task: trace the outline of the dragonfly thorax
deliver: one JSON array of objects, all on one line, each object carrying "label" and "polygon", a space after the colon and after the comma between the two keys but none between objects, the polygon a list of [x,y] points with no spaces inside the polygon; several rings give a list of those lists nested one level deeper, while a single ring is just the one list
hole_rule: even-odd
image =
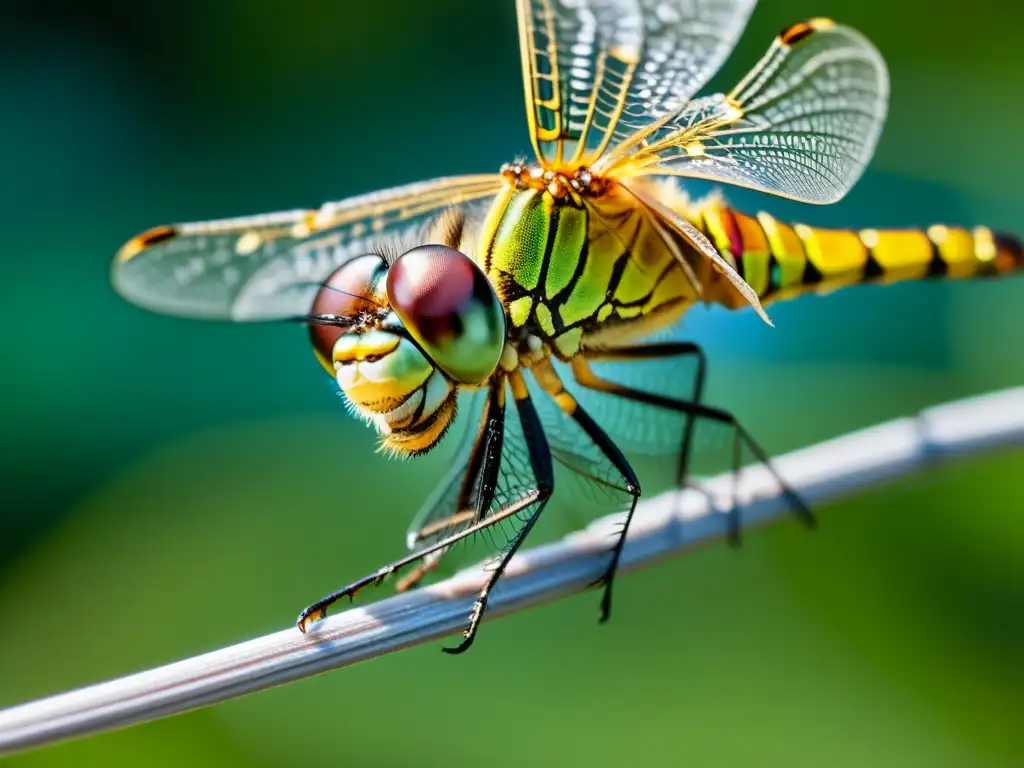
[{"label": "dragonfly thorax", "polygon": [[478,259],[504,308],[510,341],[534,336],[542,340],[556,357],[566,361],[578,354],[593,335],[641,336],[674,320],[689,305],[698,300],[698,292],[684,268],[684,260],[691,257],[692,246],[668,231],[625,185],[594,176],[583,167],[570,176],[514,164],[503,169],[509,183],[495,198],[481,231]]}]

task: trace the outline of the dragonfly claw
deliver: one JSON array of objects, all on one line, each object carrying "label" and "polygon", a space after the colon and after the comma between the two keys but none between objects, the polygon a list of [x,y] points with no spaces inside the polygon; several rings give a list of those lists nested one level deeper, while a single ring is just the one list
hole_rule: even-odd
[{"label": "dragonfly claw", "polygon": [[463,640],[459,645],[453,648],[446,647],[441,649],[446,653],[453,655],[461,654],[467,650],[472,644],[486,604],[485,598],[475,602],[469,616],[469,623],[463,634]]},{"label": "dragonfly claw", "polygon": [[472,644],[472,637],[464,637],[463,641],[457,647],[443,647],[442,651],[451,655],[458,655],[464,653]]},{"label": "dragonfly claw", "polygon": [[611,608],[611,585],[612,581],[610,573],[605,572],[602,576],[588,584],[589,588],[603,587],[604,591],[601,602],[599,606],[598,618],[599,624],[606,623],[610,616]]},{"label": "dragonfly claw", "polygon": [[327,613],[326,609],[318,604],[313,604],[302,611],[297,620],[297,627],[304,635],[307,631],[308,623],[320,621],[326,618]]}]

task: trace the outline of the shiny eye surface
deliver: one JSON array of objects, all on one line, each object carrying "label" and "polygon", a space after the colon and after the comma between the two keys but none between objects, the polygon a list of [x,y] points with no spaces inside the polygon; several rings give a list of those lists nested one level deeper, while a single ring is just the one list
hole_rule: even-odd
[{"label": "shiny eye surface", "polygon": [[438,367],[454,380],[466,384],[478,384],[487,379],[497,366],[505,340],[505,318],[502,306],[485,275],[471,259],[459,251],[442,245],[427,245],[414,248],[401,256],[392,264],[387,276],[387,295],[392,308],[408,331]]},{"label": "shiny eye surface", "polygon": [[[387,266],[383,258],[375,253],[352,259],[335,271],[324,283],[317,295],[310,310],[310,314],[333,314],[343,316],[351,316],[378,310],[387,298],[383,292]],[[332,353],[336,341],[350,329],[327,325],[309,325],[310,339],[318,358],[327,370],[333,375]]]}]

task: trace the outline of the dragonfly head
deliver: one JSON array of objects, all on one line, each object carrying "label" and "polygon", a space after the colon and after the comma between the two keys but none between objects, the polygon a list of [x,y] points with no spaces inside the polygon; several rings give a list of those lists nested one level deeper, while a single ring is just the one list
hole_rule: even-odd
[{"label": "dragonfly head", "polygon": [[389,263],[384,257],[372,253],[346,262],[322,286],[312,306],[313,315],[334,315],[348,319],[345,325],[310,325],[310,337],[319,360],[335,377],[351,408],[378,429],[384,448],[406,456],[423,453],[438,443],[455,417],[458,388],[483,384],[496,369],[505,341],[505,320],[503,308],[485,275],[470,258],[455,249],[440,244],[415,247]]}]

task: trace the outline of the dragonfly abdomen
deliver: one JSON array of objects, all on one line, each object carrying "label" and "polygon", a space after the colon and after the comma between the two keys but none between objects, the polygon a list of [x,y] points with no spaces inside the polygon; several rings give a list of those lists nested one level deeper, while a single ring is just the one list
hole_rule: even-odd
[{"label": "dragonfly abdomen", "polygon": [[[883,283],[939,277],[962,278],[999,275],[1024,268],[1024,252],[1018,238],[979,227],[972,230],[936,224],[926,229],[880,230],[837,230],[782,223],[763,211],[751,216],[719,204],[709,203],[700,208],[701,224],[722,254],[732,258],[737,270],[758,294],[763,303],[787,299],[809,292],[827,293],[850,284]],[[735,309],[745,306],[747,302],[723,279],[710,278],[707,298]]]}]

